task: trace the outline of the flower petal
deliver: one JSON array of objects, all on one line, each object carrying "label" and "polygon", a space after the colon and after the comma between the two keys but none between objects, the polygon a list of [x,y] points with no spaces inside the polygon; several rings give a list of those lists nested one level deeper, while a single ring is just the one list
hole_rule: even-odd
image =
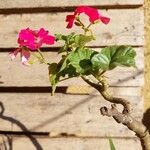
[{"label": "flower petal", "polygon": [[36,47],[39,48],[44,44],[50,44],[48,45],[54,44],[55,38],[54,36],[48,35],[49,32],[43,28],[41,28],[38,33],[37,36],[38,36],[35,42],[36,43]]},{"label": "flower petal", "polygon": [[110,18],[102,16],[100,16],[100,20],[105,24],[108,24],[110,22]]},{"label": "flower petal", "polygon": [[16,49],[16,50],[9,53],[9,54],[11,58],[11,60],[15,59],[20,50],[20,48]]},{"label": "flower petal", "polygon": [[67,28],[71,28],[72,27],[76,16],[78,16],[82,13],[84,13],[89,17],[89,21],[92,23],[93,23],[98,20],[101,20],[104,24],[108,24],[110,20],[110,18],[102,16],[101,13],[99,13],[97,9],[87,6],[81,6],[77,7],[74,13],[74,15],[67,15],[66,18],[66,22],[68,22]]},{"label": "flower petal", "polygon": [[53,45],[55,41],[55,37],[50,35],[49,35],[43,39],[43,43],[51,45],[52,43]]},{"label": "flower petal", "polygon": [[29,41],[33,40],[32,41],[34,40],[34,36],[33,31],[28,28],[26,29],[22,29],[19,34],[19,39],[22,40],[31,40]]},{"label": "flower petal", "polygon": [[66,18],[66,22],[68,22],[67,28],[72,28],[75,18],[75,15],[67,15]]},{"label": "flower petal", "polygon": [[36,38],[35,37],[36,35],[35,34],[36,32],[35,31],[28,28],[26,29],[22,29],[19,34],[18,43],[20,46],[21,47],[26,46],[24,47],[31,48],[30,44],[31,45],[34,45],[34,42]]},{"label": "flower petal", "polygon": [[89,7],[87,6],[81,6],[77,7],[75,11],[75,15],[85,12],[85,9]]},{"label": "flower petal", "polygon": [[22,64],[27,64],[28,61],[30,57],[30,53],[29,50],[26,50],[22,49],[21,54],[21,58]]},{"label": "flower petal", "polygon": [[36,45],[38,44],[34,42],[28,42],[27,48],[28,48],[32,51],[37,51],[37,48],[40,48]]},{"label": "flower petal", "polygon": [[99,19],[99,14],[97,9],[91,7],[85,6],[81,6],[77,8],[75,12],[76,14],[81,15],[79,14],[84,13],[88,16],[91,23],[95,23],[93,22]]},{"label": "flower petal", "polygon": [[28,28],[26,29],[22,29],[19,34],[18,43],[20,47],[25,47],[31,51],[37,51],[37,49],[41,47],[44,44],[54,44],[55,40],[54,36],[48,34],[49,32],[43,28],[41,28],[38,30],[32,30]]},{"label": "flower petal", "polygon": [[28,63],[28,59],[27,61],[26,57],[22,56],[21,59],[21,61],[23,65],[27,65]]},{"label": "flower petal", "polygon": [[40,37],[47,36],[48,35],[48,31],[43,28],[40,28],[40,29],[37,34],[39,38]]}]

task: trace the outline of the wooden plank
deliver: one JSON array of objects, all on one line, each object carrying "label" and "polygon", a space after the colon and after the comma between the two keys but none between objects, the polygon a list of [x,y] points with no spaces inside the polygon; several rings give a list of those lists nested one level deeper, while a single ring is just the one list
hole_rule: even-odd
[{"label": "wooden plank", "polygon": [[144,91],[143,96],[144,94],[145,109],[148,113],[148,111],[150,107],[150,99],[149,101],[150,97],[150,54],[149,56],[150,50],[150,25],[149,27],[150,21],[150,2],[149,0],[145,0],[145,50],[144,48],[145,52],[144,50],[145,56],[145,69],[144,76],[146,85],[145,83],[144,87]]},{"label": "wooden plank", "polygon": [[[12,62],[9,57],[7,53],[0,52],[0,61],[1,59],[0,68],[0,77],[1,75],[0,81],[0,85],[1,87],[14,86],[18,87],[23,86],[38,86],[42,87],[46,86],[50,86],[50,84],[48,80],[48,71],[47,66],[41,65],[37,63],[31,66],[23,66],[20,62],[20,58],[17,59]],[[143,85],[143,67],[144,69],[143,62],[144,58],[143,57],[143,49],[141,48],[136,48],[137,54],[136,61],[138,69],[128,68],[122,68],[120,67],[115,69],[114,71],[108,72],[109,81],[111,86],[139,86]],[[79,78],[73,78],[60,83],[59,86],[67,86],[74,85],[87,86],[87,84]],[[58,56],[57,52],[43,52],[44,56],[45,56],[47,61],[52,63],[53,62],[57,62],[61,56]],[[97,50],[99,49],[95,49],[93,50]]]},{"label": "wooden plank", "polygon": [[[15,150],[24,150],[28,149],[33,150],[37,149],[40,150],[51,150],[49,149],[56,150],[98,150],[108,150],[110,149],[108,139],[106,138],[95,138],[91,139],[87,138],[81,139],[83,138],[43,138],[33,137],[30,139],[26,137],[22,137],[6,136],[1,136],[0,139],[0,146],[1,150],[3,150],[6,146],[8,150],[9,149],[11,148]],[[121,146],[121,150],[142,150],[139,140],[136,138],[132,139],[134,138],[128,139],[127,137],[126,139],[120,138],[119,139],[113,138],[113,141],[117,150],[119,150]]]},{"label": "wooden plank", "polygon": [[[111,22],[107,26],[103,24],[98,24],[94,26],[93,25],[93,30],[96,35],[97,39],[97,40],[90,43],[89,45],[92,46],[102,46],[115,44],[120,45],[124,44],[127,45],[132,45],[134,46],[143,45],[143,39],[144,35],[143,28],[144,25],[143,20],[143,10],[141,9],[117,9],[113,10],[103,11],[103,14],[107,14],[111,17]],[[2,48],[17,47],[17,35],[19,31],[23,28],[27,28],[28,27],[36,29],[43,27],[49,30],[50,32],[55,33],[59,33],[66,34],[75,31],[79,32],[83,32],[74,26],[73,30],[66,29],[66,25],[65,18],[68,13],[64,12],[66,13],[50,13],[22,14],[0,15],[0,47]],[[54,46],[58,46],[63,45],[59,43],[54,45]],[[119,16],[118,14],[119,11]],[[60,25],[61,22],[61,27]]]},{"label": "wooden plank", "polygon": [[13,8],[28,8],[45,7],[69,7],[81,5],[85,5],[98,6],[105,6],[122,5],[141,5],[143,4],[143,0],[107,0],[103,1],[97,0],[76,0],[72,1],[68,0],[63,0],[58,2],[57,0],[28,0],[24,1],[16,0],[10,1],[12,0],[1,0],[0,9]]},{"label": "wooden plank", "polygon": [[[32,93],[28,94],[18,93],[1,93],[1,106],[3,103],[4,110],[4,114],[0,118],[0,130],[5,131],[22,131],[26,132],[28,130],[35,132],[50,132],[50,136],[58,135],[58,136],[62,134],[79,136],[84,137],[99,137],[107,135],[123,137],[129,136],[130,137],[134,137],[134,133],[130,131],[124,126],[115,122],[113,118],[109,118],[107,117],[101,116],[99,111],[100,107],[106,106],[110,107],[110,103],[105,101],[101,96],[96,94],[86,95],[78,95],[60,94],[56,94],[54,97],[50,96],[50,93]],[[134,117],[140,119],[142,112],[142,100],[141,96],[138,96],[139,92],[135,88],[131,89],[122,89],[123,92],[118,93],[119,90],[116,90],[115,95],[128,99],[132,103],[134,107],[133,112]],[[128,96],[127,91],[132,91],[132,96]],[[119,106],[120,110],[122,108]]]}]

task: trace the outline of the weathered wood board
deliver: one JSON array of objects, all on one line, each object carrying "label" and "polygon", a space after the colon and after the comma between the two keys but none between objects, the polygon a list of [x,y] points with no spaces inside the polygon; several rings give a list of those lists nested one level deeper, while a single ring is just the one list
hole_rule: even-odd
[{"label": "weathered wood board", "polygon": [[145,70],[144,74],[145,82],[146,83],[144,87],[144,92],[143,96],[144,94],[145,110],[147,109],[148,111],[150,108],[150,54],[149,56],[150,50],[150,2],[149,0],[145,0],[145,12],[144,10],[145,14],[145,47],[144,51],[145,55],[144,54],[145,58]]},{"label": "weathered wood board", "polygon": [[[52,0],[0,0],[0,133],[6,134],[0,136],[0,150],[10,149],[19,150],[51,150],[105,150],[110,149],[106,136],[112,136],[117,150],[132,150],[141,150],[141,146],[139,140],[135,137],[134,133],[130,131],[124,126],[115,122],[113,118],[104,117],[100,115],[99,108],[103,106],[110,107],[110,103],[105,101],[99,93],[79,79],[73,79],[60,83],[59,88],[64,89],[68,86],[67,91],[61,91],[52,97],[48,91],[39,91],[43,88],[48,88],[50,85],[48,81],[48,71],[46,67],[37,64],[27,67],[21,65],[18,58],[12,62],[8,55],[7,50],[17,47],[17,35],[20,29],[29,27],[35,29],[43,27],[49,30],[51,34],[58,33],[68,34],[72,31],[81,32],[75,25],[72,30],[66,29],[65,17],[77,6],[82,5],[88,5],[100,8],[103,15],[109,16],[111,20],[109,25],[98,24],[93,27],[95,33],[98,40],[89,43],[89,47],[96,47],[100,48],[107,45],[130,45],[136,48],[137,54],[136,60],[138,69],[130,69],[118,68],[107,75],[110,79],[111,90],[114,95],[128,99],[133,105],[133,116],[139,120],[142,118],[143,107],[143,103],[140,86],[143,86],[143,72],[144,68],[143,61],[144,30],[143,28],[144,24],[143,11],[140,7],[142,6],[144,0],[73,0],[75,1],[65,0],[60,1]],[[56,62],[59,58],[56,52],[56,48],[62,46],[61,42],[50,47],[44,54],[47,60],[51,62]],[[32,132],[27,136],[23,135],[29,132]],[[118,106],[121,112],[122,107]],[[22,136],[17,136],[18,133]],[[65,92],[68,94],[61,94]],[[79,94],[81,91],[82,95]]]},{"label": "weathered wood board", "polygon": [[[126,45],[138,46],[142,46],[144,42],[143,37],[144,37],[143,24],[143,10],[141,9],[119,9],[111,10],[110,8],[107,12],[103,10],[103,14],[107,14],[111,19],[111,21],[107,26],[103,24],[98,24],[94,26],[93,25],[93,30],[96,35],[96,37],[99,39],[94,41],[89,44],[91,46],[96,46],[115,45],[113,44],[121,45],[125,44]],[[17,35],[19,31],[23,28],[27,28],[28,27],[36,29],[43,27],[47,29],[54,34],[55,33],[59,33],[66,34],[74,31],[83,32],[77,28],[79,27],[74,27],[73,30],[66,29],[66,25],[65,18],[68,13],[64,12],[65,13],[50,13],[22,14],[0,15],[0,48],[18,47],[17,46]],[[56,47],[62,45],[60,44],[55,44]],[[120,14],[122,15],[118,15],[118,13]],[[115,25],[118,24],[117,26]]]},{"label": "weathered wood board", "polygon": [[[0,139],[0,146],[1,150],[4,150],[5,148],[9,149],[11,148],[15,150],[27,150],[25,149],[34,150],[51,150],[49,149],[56,150],[99,150],[108,150],[110,149],[108,140],[105,136],[105,138],[63,138],[46,138],[34,137],[34,136],[30,138],[25,137],[9,136],[1,136]],[[140,147],[140,142],[135,138],[128,139],[122,138],[119,139],[113,138],[113,141],[117,150],[119,150],[121,146],[121,150],[142,150],[141,145]]]},{"label": "weathered wood board", "polygon": [[44,7],[69,7],[82,5],[99,6],[103,5],[102,6],[106,5],[110,6],[119,5],[141,5],[143,4],[143,0],[102,0],[72,0],[74,1],[68,0],[62,0],[58,2],[57,0],[28,0],[24,1],[16,0],[1,0],[0,9],[13,8],[27,8]]},{"label": "weathered wood board", "polygon": [[[2,111],[2,103],[4,108],[4,114],[0,118],[0,130],[5,131],[22,131],[26,132],[28,130],[36,132],[50,132],[53,136],[54,132],[57,136],[62,133],[71,134],[78,136],[85,137],[99,137],[107,135],[123,137],[127,136],[132,138],[135,134],[122,125],[115,122],[113,118],[108,118],[100,115],[99,108],[105,106],[109,106],[110,108],[110,103],[105,101],[99,94],[83,95],[56,94],[53,98],[49,93],[5,93],[1,93],[0,102],[1,100],[0,109]],[[135,113],[133,115],[137,118],[141,119],[142,109],[142,99],[139,95],[138,88],[129,88],[129,90],[119,89],[123,92],[117,92],[120,90],[113,89],[117,95],[125,98],[129,100],[133,104]],[[129,94],[126,92],[130,90]],[[128,95],[132,94],[132,96],[128,96]]]},{"label": "weathered wood board", "polygon": [[[20,57],[18,55],[18,59],[11,61],[9,55],[5,52],[6,53],[1,52],[0,55],[0,61],[1,59],[0,68],[0,87],[17,86],[15,87],[24,86],[38,86],[42,87],[46,86],[50,86],[50,84],[48,80],[48,71],[47,66],[41,65],[43,64],[40,65],[37,63],[33,65],[29,66],[23,66],[20,61]],[[130,68],[125,68],[119,67],[107,74],[109,75],[106,76],[110,77],[110,85],[113,86],[139,86],[143,85],[143,67],[144,69],[143,62],[143,49],[141,48],[136,48],[137,55],[136,60],[137,65],[138,69]],[[60,83],[59,86],[80,85],[80,86],[85,85],[87,85],[82,79],[78,78],[73,78]],[[58,55],[57,52],[43,52],[44,55],[47,61],[52,63],[53,62],[57,62],[61,56]],[[97,50],[99,49],[94,49]]]}]

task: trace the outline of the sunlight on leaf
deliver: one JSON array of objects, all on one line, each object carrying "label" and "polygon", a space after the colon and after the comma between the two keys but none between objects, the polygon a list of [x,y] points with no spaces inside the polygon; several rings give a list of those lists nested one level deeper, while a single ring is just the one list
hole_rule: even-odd
[{"label": "sunlight on leaf", "polygon": [[101,50],[101,52],[93,56],[92,61],[91,59],[94,68],[97,69],[101,69],[106,71],[107,70],[111,70],[119,66],[126,67],[136,67],[135,62],[135,58],[136,54],[135,50],[132,47],[128,46],[108,46],[110,47],[106,47]]}]

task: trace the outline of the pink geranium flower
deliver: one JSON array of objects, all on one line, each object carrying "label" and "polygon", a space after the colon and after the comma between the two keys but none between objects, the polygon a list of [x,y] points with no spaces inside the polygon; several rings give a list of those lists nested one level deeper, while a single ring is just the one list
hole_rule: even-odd
[{"label": "pink geranium flower", "polygon": [[20,46],[24,46],[28,48],[32,51],[33,49],[33,51],[39,48],[44,44],[46,44],[50,45],[54,44],[55,38],[54,36],[48,35],[49,32],[47,31],[43,28],[42,27],[39,31],[37,30],[32,30],[28,28],[26,29],[21,30],[21,32],[19,33],[18,44],[19,42]]},{"label": "pink geranium flower", "polygon": [[17,48],[16,50],[9,53],[10,56],[12,60],[16,58],[17,54],[20,53],[21,55],[21,60],[22,64],[28,65],[27,64],[29,63],[27,63],[30,57],[30,51],[27,49],[21,48]]},{"label": "pink geranium flower", "polygon": [[18,47],[15,51],[11,52],[10,53],[11,59],[14,59],[17,55],[19,53],[21,54],[22,62],[24,65],[27,62],[30,56],[30,51],[37,51],[37,49],[42,48],[40,47],[44,44],[50,45],[54,44],[55,41],[55,37],[51,35],[48,34],[50,33],[43,28],[38,29],[40,30],[32,30],[28,28],[27,29],[23,29],[20,31],[18,40],[19,48]]},{"label": "pink geranium flower", "polygon": [[97,21],[101,21],[105,24],[108,24],[110,20],[110,18],[104,16],[99,13],[97,9],[91,7],[85,6],[81,6],[77,7],[73,15],[67,15],[66,18],[66,22],[68,22],[67,28],[72,28],[73,25],[75,20],[76,16],[78,16],[82,13],[84,13],[89,17],[89,21],[92,23],[95,23]]}]

